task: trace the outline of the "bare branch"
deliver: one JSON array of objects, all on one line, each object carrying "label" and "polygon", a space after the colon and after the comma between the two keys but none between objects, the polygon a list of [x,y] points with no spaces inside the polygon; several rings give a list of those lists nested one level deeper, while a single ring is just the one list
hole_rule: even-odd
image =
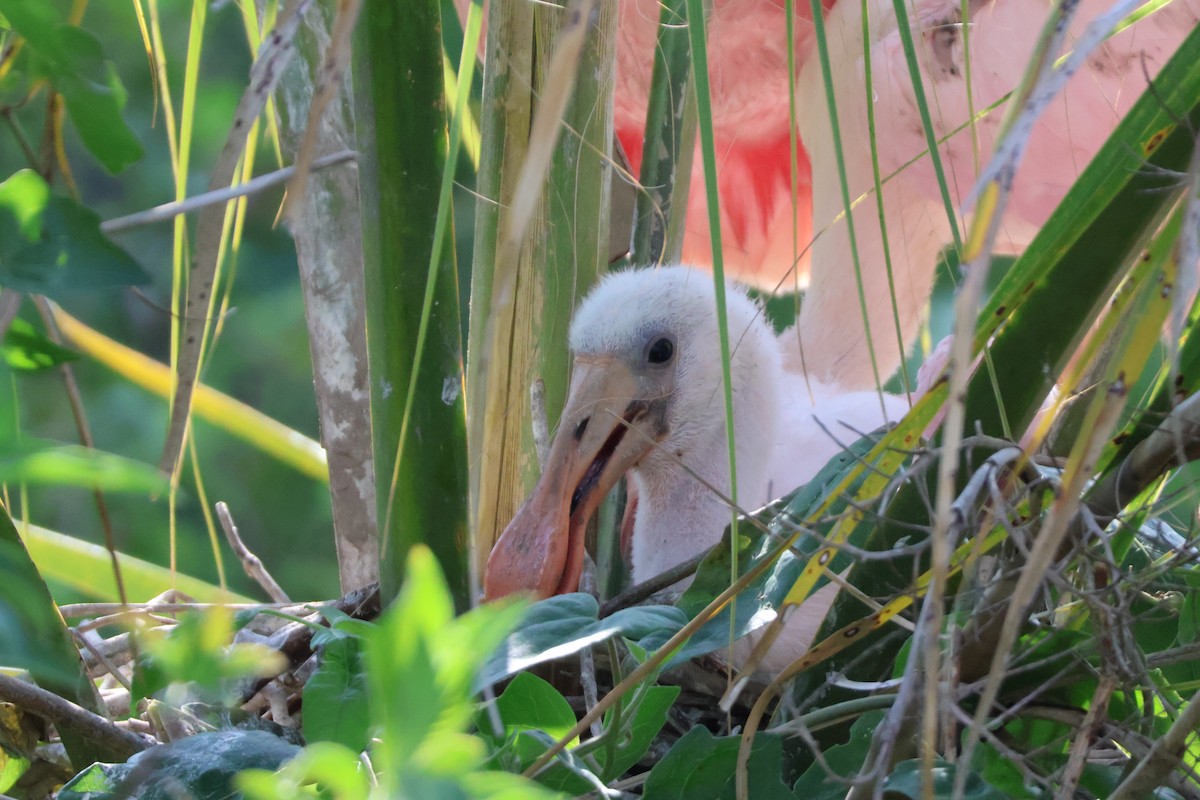
[{"label": "bare branch", "polygon": [[[287,182],[295,175],[296,166],[289,166],[260,176],[240,184],[208,192],[181,200],[167,203],[139,212],[105,221],[100,224],[101,231],[107,234],[122,232],[134,228],[172,220],[177,216],[246,196],[258,193]],[[358,153],[352,150],[344,150],[315,159],[309,171],[316,171],[356,160]]]},{"label": "bare branch", "polygon": [[50,721],[61,731],[65,730],[73,732],[113,750],[130,756],[147,748],[152,744],[140,736],[122,728],[106,719],[40,687],[5,675],[0,675],[0,700],[11,703],[35,715]]}]

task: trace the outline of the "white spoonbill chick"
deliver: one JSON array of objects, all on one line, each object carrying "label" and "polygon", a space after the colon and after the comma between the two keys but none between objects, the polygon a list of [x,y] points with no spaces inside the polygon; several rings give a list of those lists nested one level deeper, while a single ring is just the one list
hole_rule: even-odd
[{"label": "white spoonbill chick", "polygon": [[[570,331],[573,371],[568,396],[543,473],[534,490],[496,543],[486,567],[485,594],[489,599],[524,590],[541,597],[577,590],[583,563],[585,525],[606,493],[627,473],[637,498],[631,547],[633,581],[642,582],[714,546],[732,517],[725,499],[731,488],[714,281],[710,275],[683,265],[610,274],[585,299],[575,314]],[[780,343],[758,305],[740,289],[727,285],[738,503],[744,509],[754,509],[806,483],[841,447],[833,435],[845,442],[902,416],[907,405],[898,397],[871,392],[842,392],[785,369]]]}]

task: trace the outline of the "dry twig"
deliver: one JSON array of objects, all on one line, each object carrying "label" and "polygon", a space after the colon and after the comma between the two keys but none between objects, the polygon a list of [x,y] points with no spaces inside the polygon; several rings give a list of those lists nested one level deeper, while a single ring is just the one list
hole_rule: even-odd
[{"label": "dry twig", "polygon": [[243,542],[226,504],[220,500],[215,506],[221,525],[231,546],[241,562],[245,573],[258,583],[276,603],[287,603],[291,602],[288,596],[265,567],[262,562]]},{"label": "dry twig", "polygon": [[52,722],[60,731],[68,730],[101,744],[110,749],[130,756],[147,748],[151,743],[139,736],[80,706],[32,684],[0,674],[0,700],[12,703],[22,709]]}]

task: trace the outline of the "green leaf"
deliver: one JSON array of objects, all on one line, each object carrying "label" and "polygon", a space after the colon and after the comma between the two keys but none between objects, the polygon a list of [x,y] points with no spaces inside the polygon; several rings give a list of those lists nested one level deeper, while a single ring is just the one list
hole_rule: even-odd
[{"label": "green leaf", "polygon": [[1021,800],[1045,797],[1046,793],[1032,791],[1026,784],[1024,775],[1009,756],[1002,754],[984,741],[977,746],[975,760],[982,765],[980,774],[986,782],[1007,797]]},{"label": "green leaf", "polygon": [[609,781],[615,780],[640,761],[665,723],[667,714],[681,690],[679,686],[648,686],[638,692],[635,699],[622,699],[622,722],[621,730],[610,733],[619,735],[611,762],[606,761],[608,751],[601,747],[596,753],[603,763],[602,780]]},{"label": "green leaf", "polygon": [[450,735],[460,738],[473,713],[472,691],[478,669],[518,620],[524,606],[519,603],[496,603],[482,606],[456,619],[450,590],[430,549],[419,545],[411,549],[402,588],[394,605],[364,637],[372,722],[381,728],[381,746],[374,751],[382,773],[390,776],[386,790],[398,790],[410,774],[425,774],[435,764],[448,769],[457,763],[446,748],[462,750],[462,742],[445,738]]},{"label": "green leaf", "polygon": [[[530,673],[519,673],[495,702],[495,709],[503,725],[503,730],[498,737],[491,729],[490,715],[481,710],[477,716],[476,725],[483,737],[491,742],[495,750],[488,764],[502,767],[511,772],[522,772],[544,754],[550,745],[568,732],[576,720],[568,702],[549,683]],[[574,795],[585,794],[594,788],[599,779],[589,772],[585,777],[586,768],[569,751],[538,774],[537,781],[548,788]]]},{"label": "green leaf", "polygon": [[[21,525],[21,535],[44,579],[69,587],[83,596],[103,601],[116,602],[120,599],[113,574],[111,555],[104,547],[34,525]],[[131,601],[147,600],[169,590],[177,590],[201,602],[253,604],[254,599],[225,590],[201,580],[119,552],[117,556],[126,590]]]},{"label": "green leaf", "polygon": [[111,62],[106,59],[102,44],[95,36],[81,28],[60,23],[52,4],[25,2],[21,0],[0,0],[0,13],[6,15],[13,29],[23,37],[36,58],[36,64],[66,101],[67,108],[84,144],[109,172],[119,172],[142,156],[144,148],[122,117],[126,93]]},{"label": "green leaf", "polygon": [[391,609],[384,614],[366,641],[369,695],[374,721],[383,728],[379,757],[386,770],[403,770],[451,701],[438,681],[429,641],[452,617],[453,609],[446,585],[426,549],[415,547],[410,556],[402,591]]},{"label": "green leaf", "polygon": [[[861,770],[870,748],[875,729],[884,716],[884,712],[867,712],[851,726],[849,741],[826,748],[823,754],[824,765],[818,762],[811,765],[792,786],[796,796],[808,800],[833,800],[843,798],[846,792],[844,780],[854,776]],[[830,770],[836,774],[830,776]]]},{"label": "green leaf", "polygon": [[[42,209],[41,228],[37,239],[28,241],[12,249],[0,248],[0,286],[34,294],[41,294],[57,298],[74,293],[118,288],[149,283],[151,278],[127,252],[110,241],[100,230],[100,218],[95,212],[65,197],[50,197]],[[0,212],[0,233],[4,230],[3,216]]]},{"label": "green leaf", "polygon": [[[251,769],[276,770],[300,751],[298,747],[266,732],[231,730],[202,733],[145,750],[122,764],[94,764],[71,780],[57,796],[62,800],[115,800],[119,797],[134,800],[169,800],[183,796],[197,800],[229,800],[237,795],[234,789],[234,779],[240,771]],[[135,780],[125,781],[131,775],[138,776]]]},{"label": "green leaf", "polygon": [[[910,760],[899,763],[884,782],[885,796],[899,800],[915,800],[926,797],[922,792],[922,773],[920,760]],[[1010,796],[989,785],[972,769],[962,794],[956,796],[969,800],[1009,800]],[[933,770],[933,796],[939,799],[952,797],[956,765],[937,758]]]},{"label": "green leaf", "polygon": [[65,62],[68,56],[60,45],[55,33],[59,18],[53,4],[23,0],[0,0],[0,14],[4,14],[10,28],[15,30],[25,38],[30,47],[43,52],[45,58],[55,58],[61,62]]},{"label": "green leaf", "polygon": [[[735,796],[735,767],[741,740],[740,736],[715,737],[705,728],[697,725],[676,742],[669,752],[650,771],[644,787],[644,797],[654,800],[733,800]],[[754,740],[748,765],[750,796],[758,800],[795,800],[795,796],[781,780],[782,766],[782,742],[779,736],[760,733]],[[842,785],[840,796],[846,791]]]},{"label": "green leaf", "polygon": [[[15,173],[0,185],[0,211],[7,211],[8,215],[0,214],[0,224],[12,221],[4,218],[10,215],[15,221],[19,235],[28,241],[35,242],[40,238],[42,214],[49,200],[50,194],[48,185],[34,170],[24,169]],[[7,252],[6,243],[16,242],[16,237],[6,236],[0,240],[0,253]],[[6,234],[12,232],[4,228],[0,228]]]},{"label": "green leaf", "polygon": [[0,441],[0,483],[21,483],[44,485],[67,485],[107,491],[152,494],[164,492],[168,487],[167,479],[152,466],[116,455],[76,445],[61,445],[28,438],[18,442]]},{"label": "green leaf", "polygon": [[243,771],[235,777],[234,785],[252,800],[291,800],[297,796],[296,787],[314,783],[344,800],[366,800],[370,787],[358,753],[331,742],[320,742],[306,747],[277,772],[256,769]]},{"label": "green leaf", "polygon": [[0,793],[6,793],[30,767],[29,758],[11,753],[5,748],[0,748]]},{"label": "green leaf", "polygon": [[11,368],[22,371],[34,371],[44,369],[78,359],[81,355],[73,350],[54,343],[41,333],[31,324],[19,318],[14,318],[0,345],[0,354]]},{"label": "green leaf", "polygon": [[238,680],[257,677],[274,677],[286,667],[286,658],[278,651],[257,643],[231,644],[233,636],[232,615],[228,609],[215,607],[183,615],[177,625],[164,635],[159,630],[149,631],[141,638],[142,652],[134,678],[133,691],[134,702],[159,690],[169,683],[188,683],[199,689],[204,689],[224,700]]},{"label": "green leaf", "polygon": [[496,708],[507,731],[534,729],[544,731],[556,740],[566,734],[576,723],[575,715],[566,699],[548,682],[530,673],[521,673],[516,676],[496,701]]},{"label": "green leaf", "polygon": [[[99,700],[70,635],[47,588],[29,555],[7,511],[0,505],[0,634],[5,665],[26,669],[40,686],[93,712],[100,712]],[[68,755],[76,768],[99,759],[115,759],[127,756],[64,730],[63,739]]]},{"label": "green leaf", "polygon": [[144,153],[144,147],[123,119],[122,112],[126,98],[126,92],[112,63],[105,59],[100,42],[84,29],[63,25],[59,30],[76,55],[73,72],[53,78],[54,87],[63,95],[70,117],[89,152],[111,173],[117,173],[139,160]]},{"label": "green leaf", "polygon": [[481,771],[462,777],[462,786],[473,800],[551,800],[564,797],[564,795],[546,790],[522,776],[503,772]]},{"label": "green leaf", "polygon": [[601,620],[597,619],[599,608],[595,598],[580,592],[548,598],[533,605],[516,628],[489,660],[480,677],[479,687],[492,684],[536,664],[568,656],[618,634],[639,641],[649,638],[657,642],[665,641],[690,619],[682,610],[671,606],[644,606],[625,609]]},{"label": "green leaf", "polygon": [[323,644],[319,667],[305,685],[303,728],[306,742],[330,741],[338,743],[357,753],[365,750],[369,742],[369,711],[367,703],[366,684],[360,641],[357,637],[343,636]]}]

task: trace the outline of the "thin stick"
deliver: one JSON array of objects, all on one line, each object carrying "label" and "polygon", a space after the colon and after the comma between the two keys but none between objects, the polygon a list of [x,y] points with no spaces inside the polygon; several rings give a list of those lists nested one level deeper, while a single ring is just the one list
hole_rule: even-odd
[{"label": "thin stick", "polygon": [[226,504],[222,501],[218,501],[215,506],[221,525],[232,548],[242,564],[244,571],[263,588],[276,603],[289,603],[290,599],[264,566],[262,562],[243,542]]},{"label": "thin stick", "polygon": [[631,587],[602,605],[599,612],[599,618],[604,618],[624,608],[636,605],[658,592],[692,575],[711,550],[705,550],[696,556],[671,568],[648,580]]},{"label": "thin stick", "polygon": [[59,607],[60,612],[66,619],[74,619],[103,616],[120,616],[124,614],[152,613],[171,614],[213,608],[231,609],[235,611],[251,609],[283,609],[291,607],[310,607],[314,609],[331,604],[327,600],[308,603],[211,603],[187,602],[154,602],[123,604],[109,602],[68,604]]},{"label": "thin stick", "polygon": [[69,730],[119,753],[131,755],[147,748],[151,744],[140,736],[122,728],[102,717],[50,692],[28,683],[5,675],[0,675],[0,700],[12,703],[22,709],[50,721],[61,731]]},{"label": "thin stick", "polygon": [[[263,191],[269,188],[285,183],[292,178],[296,170],[296,166],[289,166],[254,178],[241,184],[208,192],[181,200],[163,204],[140,212],[102,222],[100,228],[106,234],[120,232],[133,228],[168,221],[180,215]],[[352,150],[343,150],[314,160],[309,171],[315,171],[356,160],[359,153]]]},{"label": "thin stick", "polygon": [[[129,602],[117,553],[116,538],[104,493],[99,489],[93,489],[93,499],[101,525],[105,547],[109,554],[118,598],[123,605]],[[83,401],[72,367],[69,363],[61,363],[59,367],[67,397],[76,425],[81,443],[90,450],[94,450],[95,446]],[[33,296],[33,300],[51,341],[56,345],[64,346],[64,339],[49,301],[43,296]]]},{"label": "thin stick", "polygon": [[4,338],[12,322],[19,310],[23,296],[22,293],[9,289],[5,289],[0,295],[0,339]]},{"label": "thin stick", "polygon": [[1187,739],[1200,724],[1200,695],[1195,695],[1188,703],[1176,719],[1166,734],[1156,740],[1148,753],[1110,796],[1112,800],[1130,800],[1134,798],[1151,796],[1154,789],[1166,782],[1171,772],[1179,763]]},{"label": "thin stick", "polygon": [[119,669],[88,637],[77,631],[72,631],[74,637],[95,659],[126,691],[132,691],[130,681],[120,673]]}]

